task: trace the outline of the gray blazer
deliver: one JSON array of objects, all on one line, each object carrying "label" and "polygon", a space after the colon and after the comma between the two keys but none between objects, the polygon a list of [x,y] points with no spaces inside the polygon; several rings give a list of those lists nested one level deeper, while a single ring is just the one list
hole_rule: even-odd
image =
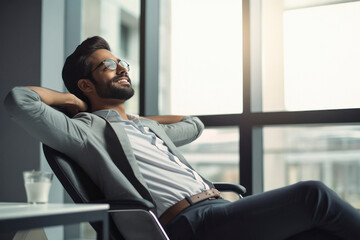
[{"label": "gray blazer", "polygon": [[[7,96],[4,103],[10,117],[40,141],[57,150],[64,153],[77,162],[82,169],[87,173],[97,186],[101,189],[108,200],[113,200],[139,198],[144,198],[154,203],[142,174],[141,174],[131,147],[130,142],[124,129],[118,125],[114,128],[111,123],[96,115],[85,112],[77,114],[74,118],[70,118],[61,112],[43,103],[37,93],[25,87],[15,87]],[[148,127],[160,138],[164,141],[172,153],[178,157],[187,166],[191,167],[178,150],[176,147],[189,143],[198,138],[203,130],[204,126],[200,120],[196,117],[186,117],[180,122],[167,125],[163,125],[151,120],[145,119],[141,119],[142,124]],[[212,186],[210,182],[204,179],[206,183]]]}]

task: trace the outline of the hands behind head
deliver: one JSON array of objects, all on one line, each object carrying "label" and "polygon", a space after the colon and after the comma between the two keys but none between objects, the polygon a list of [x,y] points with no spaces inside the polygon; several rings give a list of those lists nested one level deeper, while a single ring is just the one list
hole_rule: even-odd
[{"label": "hands behind head", "polygon": [[78,98],[74,95],[69,93],[69,94],[71,101],[67,101],[63,103],[57,105],[56,108],[66,114],[67,116],[72,117],[76,115],[77,113],[82,112],[86,112],[88,109],[88,105],[82,100]]},{"label": "hands behind head", "polygon": [[88,107],[86,103],[77,97],[73,94],[60,92],[42,87],[36,86],[27,86],[27,88],[31,89],[37,93],[40,97],[43,102],[48,105],[53,107],[66,114],[70,117],[72,117],[78,113],[81,112],[87,111]]}]

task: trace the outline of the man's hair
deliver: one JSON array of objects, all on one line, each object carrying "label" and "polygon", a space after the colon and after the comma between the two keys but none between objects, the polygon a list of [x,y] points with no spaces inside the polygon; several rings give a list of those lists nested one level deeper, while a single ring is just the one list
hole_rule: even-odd
[{"label": "man's hair", "polygon": [[109,45],[106,40],[98,36],[93,36],[95,37],[88,38],[79,45],[72,54],[68,56],[64,64],[62,72],[62,77],[65,85],[69,92],[73,94],[88,104],[91,104],[87,98],[79,88],[77,84],[80,79],[85,78],[89,79],[93,81],[92,75],[91,73],[92,65],[87,59],[91,54],[97,50],[101,49],[105,49],[111,51]]}]

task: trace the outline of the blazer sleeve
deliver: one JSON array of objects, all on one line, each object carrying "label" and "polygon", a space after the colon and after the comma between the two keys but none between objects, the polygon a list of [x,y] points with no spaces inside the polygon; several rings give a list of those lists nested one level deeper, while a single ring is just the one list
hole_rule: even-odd
[{"label": "blazer sleeve", "polygon": [[179,123],[167,124],[169,125],[161,124],[161,125],[165,131],[168,136],[177,147],[185,145],[192,142],[193,141],[199,137],[202,133],[204,129],[204,125],[198,117],[190,116],[185,116],[182,121],[178,122]]},{"label": "blazer sleeve", "polygon": [[25,87],[15,87],[9,92],[4,101],[4,105],[11,119],[12,119],[23,128],[31,135],[40,141],[60,151],[67,152],[70,146],[74,147],[83,145],[86,137],[86,132],[83,128],[79,126],[88,124],[86,118],[76,119],[71,119],[61,112],[49,106],[42,102],[40,96],[34,91]]}]

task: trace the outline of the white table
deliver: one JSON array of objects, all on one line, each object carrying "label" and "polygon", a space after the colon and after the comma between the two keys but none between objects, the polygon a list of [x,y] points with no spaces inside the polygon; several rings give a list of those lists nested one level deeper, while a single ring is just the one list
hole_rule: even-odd
[{"label": "white table", "polygon": [[84,222],[100,222],[102,227],[101,232],[97,236],[103,240],[109,239],[109,231],[108,214],[109,204],[38,204],[16,203],[0,203],[0,232],[7,232],[37,228],[49,226],[62,225]]}]

